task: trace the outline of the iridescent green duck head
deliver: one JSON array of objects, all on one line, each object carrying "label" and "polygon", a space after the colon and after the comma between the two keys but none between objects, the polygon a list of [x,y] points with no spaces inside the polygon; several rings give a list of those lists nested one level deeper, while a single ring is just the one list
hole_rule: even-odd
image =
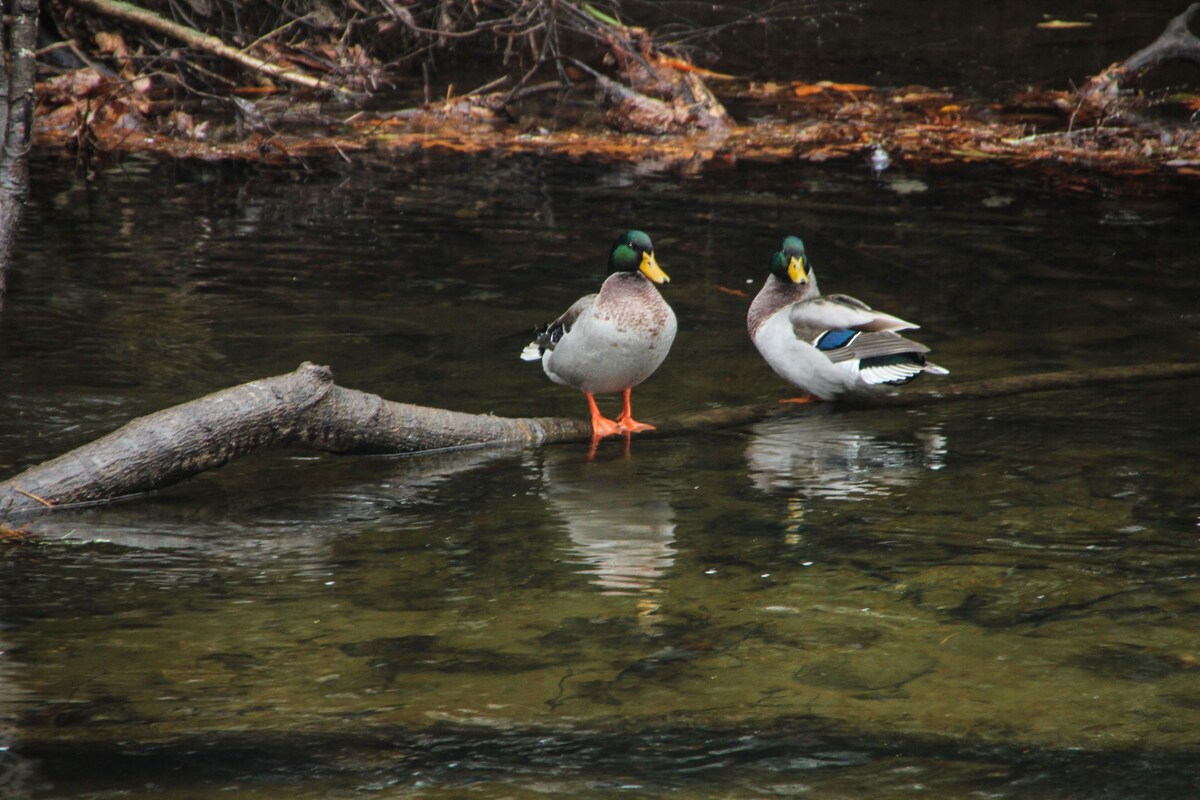
[{"label": "iridescent green duck head", "polygon": [[811,279],[811,274],[802,240],[795,236],[788,236],[783,241],[781,249],[773,255],[771,267],[771,273],[780,280],[795,284],[807,284]]},{"label": "iridescent green duck head", "polygon": [[668,283],[670,279],[658,264],[654,254],[652,241],[646,233],[636,230],[631,230],[621,235],[614,244],[609,256],[609,266],[612,272],[623,272],[640,273],[653,283],[660,284]]}]

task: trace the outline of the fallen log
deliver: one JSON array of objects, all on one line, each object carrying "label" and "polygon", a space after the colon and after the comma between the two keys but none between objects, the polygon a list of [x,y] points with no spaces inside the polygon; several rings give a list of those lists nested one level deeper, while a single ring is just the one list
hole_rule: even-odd
[{"label": "fallen log", "polygon": [[1141,381],[1174,379],[1200,376],[1200,362],[1170,362],[1061,371],[1012,376],[960,383],[940,384],[935,382],[913,390],[892,392],[871,399],[869,406],[906,407],[942,402],[973,400],[1044,391],[1098,386],[1105,384],[1131,383]]},{"label": "fallen log", "polygon": [[305,362],[295,372],[238,385],[131,421],[104,437],[34,467],[0,485],[0,521],[33,510],[105,501],[168,486],[253,452],[296,446],[340,454],[407,453],[510,442],[536,443],[591,434],[586,421],[545,419],[518,420],[389,402],[378,396],[336,386],[330,369]]},{"label": "fallen log", "polygon": [[[66,507],[103,502],[160,489],[253,452],[294,446],[341,454],[415,453],[492,445],[534,445],[591,439],[591,428],[587,420],[562,418],[509,418],[398,403],[368,393],[336,386],[330,368],[305,362],[294,372],[232,387],[131,421],[116,431],[0,483],[0,523]],[[1200,376],[1200,361],[1065,371],[925,387],[889,393],[871,401],[870,406],[914,406],[1059,389],[1085,388],[1108,383],[1138,382]],[[809,405],[761,403],[685,413],[657,420],[658,430],[641,436],[671,434],[743,425],[775,414],[808,412]]]}]

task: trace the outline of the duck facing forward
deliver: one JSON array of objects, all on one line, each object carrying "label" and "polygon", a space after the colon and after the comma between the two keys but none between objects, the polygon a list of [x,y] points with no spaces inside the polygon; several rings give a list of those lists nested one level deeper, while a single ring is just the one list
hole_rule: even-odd
[{"label": "duck facing forward", "polygon": [[789,235],[772,259],[771,272],[749,308],[747,323],[750,337],[763,357],[780,376],[812,395],[798,400],[832,400],[845,395],[862,395],[911,382],[925,373],[943,375],[949,371],[926,360],[927,347],[894,332],[920,327],[897,317],[874,310],[858,299],[840,294],[821,296],[801,239]]},{"label": "duck facing forward", "polygon": [[[621,433],[652,430],[654,426],[633,420],[631,408],[631,389],[649,377],[665,361],[678,327],[674,313],[655,286],[669,282],[668,276],[657,263],[650,237],[641,231],[628,231],[616,240],[610,252],[608,262],[611,273],[597,293],[580,297],[566,312],[537,331],[536,338],[521,353],[522,360],[541,362],[546,375],[556,382],[582,390],[587,398],[595,438]],[[596,405],[595,394],[622,393],[624,409],[615,421],[604,417]]]}]

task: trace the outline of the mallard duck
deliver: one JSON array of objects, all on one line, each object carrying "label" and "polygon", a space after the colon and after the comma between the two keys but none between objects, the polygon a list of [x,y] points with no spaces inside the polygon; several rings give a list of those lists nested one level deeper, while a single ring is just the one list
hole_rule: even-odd
[{"label": "mallard duck", "polygon": [[747,323],[751,339],[765,360],[780,376],[812,395],[795,401],[801,402],[815,398],[831,400],[843,395],[868,393],[907,383],[926,373],[944,375],[949,371],[926,360],[927,347],[893,332],[920,327],[897,317],[874,310],[860,300],[844,295],[821,296],[811,264],[807,260],[803,243],[798,237],[788,236],[772,259],[771,272],[749,308]]},{"label": "mallard duck", "polygon": [[[670,282],[656,260],[650,236],[637,230],[626,232],[614,242],[607,262],[612,273],[603,283],[598,293],[581,297],[566,312],[537,331],[535,339],[521,353],[522,360],[541,361],[545,374],[557,383],[572,386],[584,392],[588,402],[594,438],[620,433],[652,430],[654,426],[632,419],[630,391],[653,373],[666,358],[678,328],[673,311],[654,285]],[[623,394],[623,411],[615,421],[604,417],[596,406],[595,394]]]}]

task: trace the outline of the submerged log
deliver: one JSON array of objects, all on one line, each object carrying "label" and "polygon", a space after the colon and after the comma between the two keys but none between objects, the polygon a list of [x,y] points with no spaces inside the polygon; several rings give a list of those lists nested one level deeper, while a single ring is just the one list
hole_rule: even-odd
[{"label": "submerged log", "polygon": [[[562,418],[506,418],[391,402],[372,394],[336,386],[330,368],[305,362],[293,373],[253,381],[133,420],[116,431],[0,483],[0,522],[22,519],[36,513],[82,504],[98,503],[163,488],[253,452],[295,446],[339,454],[415,453],[488,445],[533,445],[591,439],[591,428],[587,420]],[[1151,364],[1090,370],[1074,370],[927,387],[881,395],[867,406],[910,406],[1106,384],[1200,376],[1200,362]],[[811,406],[761,403],[680,414],[656,421],[660,435],[743,425],[779,413],[805,413]]]}]

